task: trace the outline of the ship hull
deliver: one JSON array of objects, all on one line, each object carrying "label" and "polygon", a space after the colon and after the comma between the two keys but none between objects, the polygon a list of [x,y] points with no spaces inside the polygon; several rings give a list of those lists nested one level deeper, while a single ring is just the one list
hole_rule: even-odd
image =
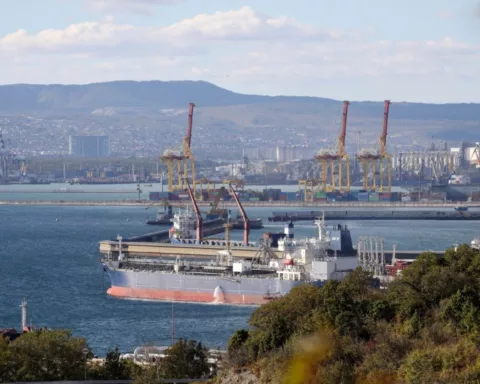
[{"label": "ship hull", "polygon": [[111,286],[106,293],[112,296],[122,298],[167,301],[208,303],[238,305],[261,305],[269,301],[273,298],[285,295],[294,287],[305,282],[270,278],[248,277],[227,277],[163,272],[159,271],[153,272],[111,268],[108,264],[104,264],[104,268],[109,274]]}]

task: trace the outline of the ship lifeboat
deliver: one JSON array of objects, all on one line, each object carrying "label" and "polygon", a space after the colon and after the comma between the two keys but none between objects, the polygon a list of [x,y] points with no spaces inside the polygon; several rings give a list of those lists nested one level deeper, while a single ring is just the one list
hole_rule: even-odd
[{"label": "ship lifeboat", "polygon": [[283,262],[286,267],[287,265],[290,266],[294,264],[294,261],[291,259],[284,259],[284,262]]}]

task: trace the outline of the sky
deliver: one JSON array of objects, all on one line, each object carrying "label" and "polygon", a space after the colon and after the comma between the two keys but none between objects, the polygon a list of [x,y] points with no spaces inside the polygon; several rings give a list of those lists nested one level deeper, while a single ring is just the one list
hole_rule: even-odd
[{"label": "sky", "polygon": [[382,100],[443,103],[450,102],[480,102],[480,0],[342,0],[242,0],[1,0],[0,25],[0,84],[26,83],[45,84],[79,84],[118,80],[204,80],[236,92],[253,94],[315,96],[346,100]]}]

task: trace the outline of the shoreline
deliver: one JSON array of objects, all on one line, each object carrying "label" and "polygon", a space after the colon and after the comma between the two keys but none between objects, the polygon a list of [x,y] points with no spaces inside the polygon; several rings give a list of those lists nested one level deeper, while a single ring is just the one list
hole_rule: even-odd
[{"label": "shoreline", "polygon": [[[461,203],[453,202],[357,202],[353,201],[347,202],[332,202],[328,203],[308,202],[287,202],[283,201],[267,202],[257,202],[245,201],[241,203],[245,207],[300,208],[319,208],[323,207],[328,208],[387,208],[452,208],[456,207]],[[121,200],[105,201],[79,201],[51,200],[47,201],[39,200],[0,200],[0,206],[19,206],[17,205],[38,206],[138,206],[142,207],[153,206],[163,206],[154,201]],[[184,206],[191,205],[191,201],[169,201],[174,207],[180,205]],[[222,206],[229,208],[237,208],[235,202],[223,202]],[[198,207],[209,207],[212,202],[197,201]],[[480,207],[480,202],[471,202],[464,205],[471,207]]]}]

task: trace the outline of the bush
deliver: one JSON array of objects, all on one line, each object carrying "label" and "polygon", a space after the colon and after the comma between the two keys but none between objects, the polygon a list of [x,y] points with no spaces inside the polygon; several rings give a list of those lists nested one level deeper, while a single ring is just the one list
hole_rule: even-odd
[{"label": "bush", "polygon": [[[428,252],[420,255],[386,291],[372,288],[372,276],[359,269],[352,271],[344,281],[328,281],[321,289],[308,284],[295,288],[286,296],[262,306],[253,313],[250,320],[251,331],[237,331],[230,340],[228,352],[237,365],[260,367],[262,381],[276,383],[287,377],[286,383],[316,382],[321,383],[403,383],[454,382],[463,383],[480,381],[480,308],[480,252],[464,246],[447,251],[444,258]],[[307,340],[318,340],[308,343],[310,349],[302,348]]]}]

